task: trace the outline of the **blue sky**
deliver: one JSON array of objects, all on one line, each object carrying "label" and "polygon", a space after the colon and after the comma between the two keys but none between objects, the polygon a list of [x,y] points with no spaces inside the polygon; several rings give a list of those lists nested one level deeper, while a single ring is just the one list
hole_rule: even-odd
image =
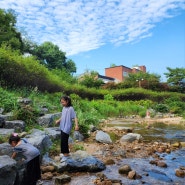
[{"label": "blue sky", "polygon": [[81,74],[87,70],[93,70],[98,72],[102,75],[104,75],[105,68],[110,67],[111,64],[119,65],[123,65],[131,68],[135,65],[146,65],[147,72],[161,75],[161,80],[166,81],[165,77],[163,73],[167,72],[166,67],[177,68],[185,68],[185,1],[183,0],[119,0],[47,0],[38,0],[34,1],[22,0],[1,0],[0,4],[0,8],[5,9],[14,9],[17,14],[17,26],[21,31],[24,30],[32,40],[40,44],[46,41],[50,41],[59,46],[62,51],[66,52],[67,57],[73,60],[77,67],[77,74]]}]

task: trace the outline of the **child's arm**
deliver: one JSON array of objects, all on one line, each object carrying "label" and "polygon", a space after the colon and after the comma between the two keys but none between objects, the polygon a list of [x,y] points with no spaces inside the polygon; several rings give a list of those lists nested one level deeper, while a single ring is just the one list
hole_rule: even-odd
[{"label": "child's arm", "polygon": [[57,124],[59,124],[61,120],[61,118],[57,120],[54,122]]},{"label": "child's arm", "polygon": [[11,157],[13,160],[15,158],[17,153],[15,152],[14,151]]},{"label": "child's arm", "polygon": [[76,118],[74,119],[75,123],[75,129],[76,131],[79,130],[78,121],[78,119]]}]

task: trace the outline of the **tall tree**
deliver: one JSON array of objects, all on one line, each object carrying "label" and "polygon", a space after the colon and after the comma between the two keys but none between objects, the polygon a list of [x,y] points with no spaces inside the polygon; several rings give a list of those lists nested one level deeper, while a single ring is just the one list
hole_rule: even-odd
[{"label": "tall tree", "polygon": [[66,63],[66,59],[65,52],[62,52],[57,45],[55,45],[51,42],[45,42],[42,44],[38,46],[36,44],[35,47],[33,50],[32,54],[36,56],[41,62],[43,64],[49,69],[60,69],[65,68]]},{"label": "tall tree", "polygon": [[76,73],[76,66],[73,60],[72,59],[68,59],[65,66],[67,71],[72,74],[75,73]]},{"label": "tall tree", "polygon": [[23,46],[23,41],[22,43],[21,33],[17,30],[16,25],[16,15],[14,11],[10,9],[6,11],[2,9],[0,9],[0,45],[4,44],[11,47],[12,49],[21,50],[22,52]]},{"label": "tall tree", "polygon": [[177,68],[173,69],[169,67],[167,67],[167,70],[170,72],[164,73],[167,79],[168,84],[169,83],[173,83],[171,84],[176,85],[178,86],[181,80],[182,81],[185,77],[185,68]]},{"label": "tall tree", "polygon": [[35,50],[38,46],[38,44],[32,41],[29,37],[24,35],[22,39],[23,41],[23,52],[28,54],[35,55],[36,54],[36,50]]},{"label": "tall tree", "polygon": [[170,72],[164,73],[167,79],[167,81],[170,85],[172,89],[176,91],[185,92],[185,68],[177,68],[173,69],[169,67],[167,67],[167,70]]},{"label": "tall tree", "polygon": [[39,46],[39,45],[31,40],[28,36],[26,36],[23,38],[24,48],[24,52],[27,53],[34,55],[38,60],[48,68],[51,69],[57,69],[62,70],[64,69],[71,74],[75,73],[76,71],[76,66],[73,60],[69,59],[66,58],[65,53],[60,50],[58,46],[50,42],[45,42]]}]

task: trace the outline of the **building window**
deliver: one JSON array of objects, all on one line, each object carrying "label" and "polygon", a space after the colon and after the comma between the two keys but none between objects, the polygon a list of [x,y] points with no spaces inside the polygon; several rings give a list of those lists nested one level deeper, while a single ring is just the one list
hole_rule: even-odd
[{"label": "building window", "polygon": [[123,77],[128,77],[128,72],[124,71],[123,72]]}]

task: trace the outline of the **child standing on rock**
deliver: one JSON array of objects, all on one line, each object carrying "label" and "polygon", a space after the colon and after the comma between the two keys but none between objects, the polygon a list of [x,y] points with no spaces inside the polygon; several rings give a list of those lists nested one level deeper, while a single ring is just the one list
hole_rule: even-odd
[{"label": "child standing on rock", "polygon": [[40,160],[40,153],[38,149],[29,143],[25,140],[20,138],[17,133],[13,133],[10,137],[9,140],[9,144],[13,147],[13,151],[12,158],[15,159],[18,153],[19,154],[20,154],[25,158],[23,159],[26,165],[26,167],[23,179],[21,183],[21,185],[31,185],[42,184],[42,181],[38,180],[41,179]]},{"label": "child standing on rock", "polygon": [[62,157],[61,162],[67,161],[66,160],[69,155],[69,148],[68,141],[70,133],[72,129],[72,124],[74,119],[75,125],[75,130],[79,130],[77,116],[76,118],[76,114],[72,105],[71,100],[69,96],[63,96],[60,101],[61,101],[62,106],[63,106],[61,118],[57,120],[56,119],[56,124],[60,124],[61,136],[61,149]]}]

